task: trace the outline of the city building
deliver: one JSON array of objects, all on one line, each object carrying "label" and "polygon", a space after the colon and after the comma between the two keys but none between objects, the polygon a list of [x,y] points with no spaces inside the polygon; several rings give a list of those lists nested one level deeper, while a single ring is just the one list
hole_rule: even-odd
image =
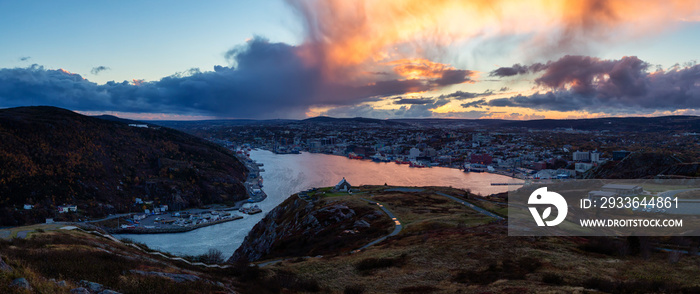
[{"label": "city building", "polygon": [[612,192],[616,193],[621,196],[633,196],[641,194],[644,190],[639,186],[635,185],[613,184],[606,184],[600,189],[603,191]]},{"label": "city building", "polygon": [[591,159],[590,153],[588,152],[575,151],[574,153],[573,151],[573,160],[576,161],[590,161]]}]

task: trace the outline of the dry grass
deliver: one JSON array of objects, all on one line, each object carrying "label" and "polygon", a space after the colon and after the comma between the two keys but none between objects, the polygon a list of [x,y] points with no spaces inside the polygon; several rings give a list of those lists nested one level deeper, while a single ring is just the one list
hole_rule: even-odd
[{"label": "dry grass", "polygon": [[[563,238],[507,237],[506,222],[482,224],[491,220],[437,195],[431,195],[429,191],[421,193],[381,192],[375,190],[373,199],[386,205],[406,226],[401,234],[360,253],[282,263],[270,267],[271,272],[284,271],[293,273],[304,279],[317,281],[322,290],[335,293],[442,293],[468,292],[519,293],[582,293],[586,289],[620,293],[645,291],[668,292],[694,292],[700,284],[700,257],[683,255],[677,263],[669,262],[668,253],[656,252],[647,260],[637,256],[614,256],[588,252],[581,249],[587,240],[582,238]],[[363,263],[371,269],[367,271],[358,269]]]}]

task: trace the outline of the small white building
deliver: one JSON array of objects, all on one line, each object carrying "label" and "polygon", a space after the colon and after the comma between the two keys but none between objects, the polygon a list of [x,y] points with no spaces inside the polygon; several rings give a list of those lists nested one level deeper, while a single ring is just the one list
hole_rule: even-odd
[{"label": "small white building", "polygon": [[33,205],[29,204],[24,204],[23,208],[26,210],[30,210],[33,209]]},{"label": "small white building", "polygon": [[341,181],[335,186],[335,190],[340,191],[344,191],[346,192],[350,191],[351,187],[351,186],[344,177],[343,177]]},{"label": "small white building", "polygon": [[57,209],[59,213],[76,212],[77,210],[77,206],[75,205],[63,205],[58,207]]}]

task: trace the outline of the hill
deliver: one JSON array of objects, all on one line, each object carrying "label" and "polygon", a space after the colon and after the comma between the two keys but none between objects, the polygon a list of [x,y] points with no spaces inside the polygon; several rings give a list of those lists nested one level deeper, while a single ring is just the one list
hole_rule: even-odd
[{"label": "hill", "polygon": [[[253,279],[247,279],[249,293],[283,293],[306,292],[335,293],[642,293],[698,292],[700,270],[694,265],[700,260],[699,256],[675,254],[651,249],[666,246],[674,239],[632,237],[628,238],[578,237],[508,237],[506,222],[472,208],[467,203],[502,215],[507,209],[503,204],[456,189],[439,187],[405,188],[378,186],[364,186],[354,189],[353,194],[326,194],[311,205],[294,196],[265,217],[250,234],[229,262],[255,260],[264,273]],[[352,240],[343,246],[354,221],[362,220],[368,214],[358,213],[344,221],[350,211],[327,213],[329,207],[342,205],[351,210],[376,209],[377,205],[369,202],[377,202],[396,216],[394,220],[404,227],[399,233],[362,250],[346,250],[357,246]],[[696,251],[698,243],[677,241],[673,248]],[[299,228],[298,234],[284,234],[282,228]],[[359,240],[368,231],[358,230],[353,240]],[[316,222],[331,224],[325,227],[309,225]]]},{"label": "hill", "polygon": [[[45,218],[76,218],[80,216],[96,217],[118,212],[143,211],[143,205],[134,205],[135,198],[167,205],[173,208],[181,208],[210,203],[231,202],[246,198],[243,183],[247,171],[241,162],[227,150],[214,144],[181,132],[161,127],[134,127],[119,120],[108,120],[81,115],[64,109],[49,107],[23,107],[0,110],[0,196],[0,225],[15,225],[38,221],[43,222]],[[57,206],[65,204],[77,205],[79,214],[55,214]],[[35,205],[30,211],[22,209],[24,204]]]},{"label": "hill", "polygon": [[670,154],[649,152],[634,152],[622,160],[618,161],[611,161],[590,170],[583,175],[583,178],[590,179],[638,179],[661,178],[695,178],[700,177],[700,163],[696,162],[687,162],[683,159]]}]

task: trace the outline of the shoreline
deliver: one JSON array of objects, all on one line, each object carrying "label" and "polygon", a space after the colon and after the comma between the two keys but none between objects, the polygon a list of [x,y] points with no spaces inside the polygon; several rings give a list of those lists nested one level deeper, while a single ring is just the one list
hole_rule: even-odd
[{"label": "shoreline", "polygon": [[[522,173],[517,173],[513,174],[512,172],[497,170],[493,172],[488,171],[484,171],[484,173],[494,174],[508,177],[512,179],[523,180],[527,180],[527,178],[519,177]],[[358,160],[363,161],[376,162],[368,158],[351,159],[346,155],[331,153],[315,152],[304,150],[299,152],[306,152],[312,154],[319,154],[337,156],[347,158],[353,160]],[[268,151],[278,155],[289,155],[291,154],[296,155],[301,153],[277,153],[274,151],[264,147],[257,147],[254,149],[258,149]],[[439,167],[443,168],[456,169],[462,171],[464,170],[460,167],[448,166],[443,166],[437,165],[439,166],[428,166],[425,168]],[[383,162],[386,163],[391,163],[395,161]],[[381,163],[380,161],[375,163]]]},{"label": "shoreline", "polygon": [[241,216],[236,216],[238,217],[233,217],[205,223],[203,223],[187,227],[163,228],[143,228],[131,229],[115,228],[111,228],[99,227],[111,234],[159,234],[178,233],[182,233],[192,231],[201,228],[209,226],[237,220],[244,218]]}]

